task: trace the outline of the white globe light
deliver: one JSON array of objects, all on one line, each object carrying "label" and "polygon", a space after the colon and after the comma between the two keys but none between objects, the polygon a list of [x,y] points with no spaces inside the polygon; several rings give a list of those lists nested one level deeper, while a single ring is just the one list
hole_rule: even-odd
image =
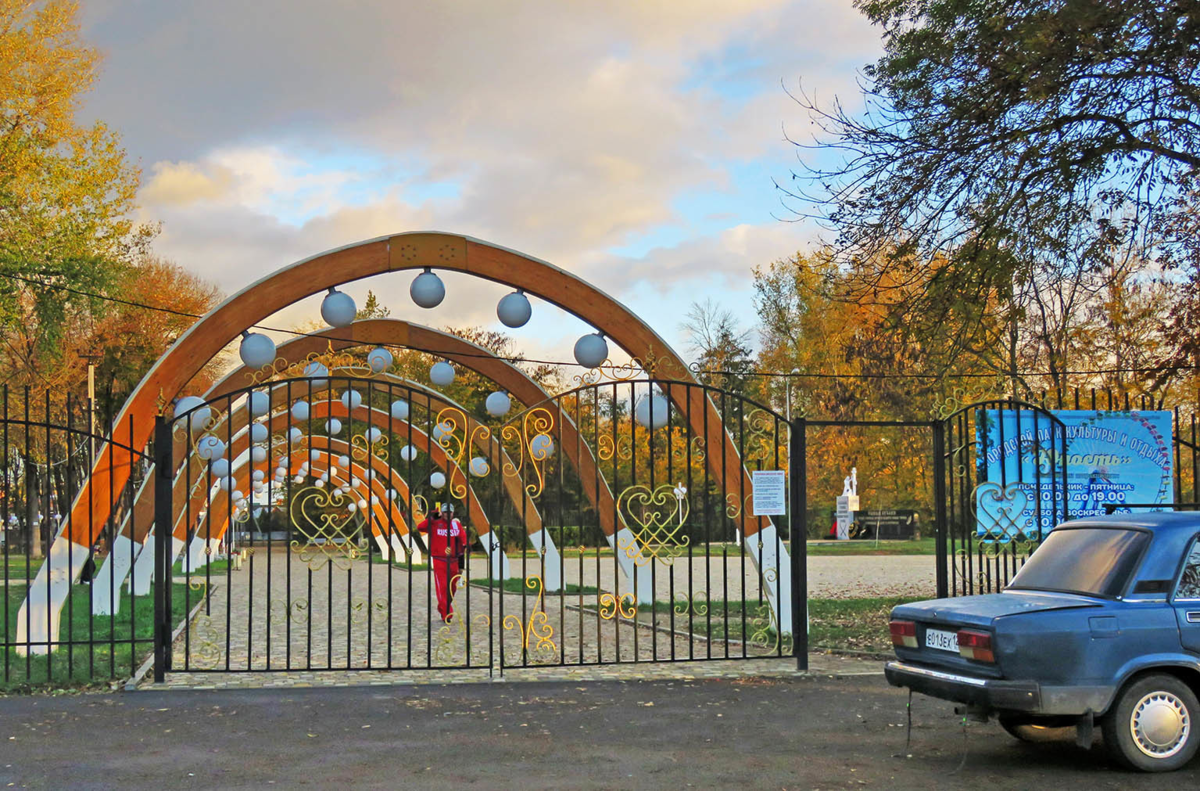
[{"label": "white globe light", "polygon": [[489,394],[485,401],[485,408],[489,415],[496,417],[501,417],[508,413],[511,408],[511,399],[506,392],[498,391]]},{"label": "white globe light", "polygon": [[266,461],[267,457],[267,451],[264,447],[256,446],[252,448],[250,453],[252,461],[256,463],[262,463]]},{"label": "white globe light", "polygon": [[311,380],[310,385],[311,388],[320,388],[324,386],[326,382],[325,378],[328,374],[328,369],[322,362],[314,361],[307,364],[304,368],[302,373],[303,377]]},{"label": "white globe light", "polygon": [[340,397],[341,402],[349,411],[360,407],[363,400],[360,392],[350,389],[343,392]]},{"label": "white globe light", "polygon": [[446,482],[446,479],[444,474],[440,472],[434,472],[430,477],[430,486],[435,489],[440,489],[444,487]]},{"label": "white globe light", "polygon": [[375,495],[372,495],[370,499],[371,504],[376,506],[379,505],[380,501],[379,497]]},{"label": "white globe light", "polygon": [[336,418],[330,418],[325,425],[327,433],[331,435],[337,435],[342,429],[342,422]]},{"label": "white globe light", "polygon": [[202,398],[195,396],[186,396],[177,400],[173,415],[180,417],[194,409],[189,418],[189,426],[192,431],[201,431],[206,427],[211,415],[211,410],[204,406],[206,402]]},{"label": "white globe light", "polygon": [[581,336],[574,345],[574,355],[577,362],[585,368],[592,369],[604,363],[608,356],[608,344],[600,333],[592,333]]},{"label": "white globe light", "polygon": [[310,412],[310,405],[305,401],[301,400],[296,402],[292,405],[291,412],[293,418],[299,421],[303,421],[308,419]]},{"label": "white globe light", "polygon": [[244,494],[239,490],[234,490],[231,495],[231,500],[236,504],[237,504],[244,500]]},{"label": "white globe light", "polygon": [[445,437],[452,435],[453,431],[453,428],[451,424],[444,422],[436,424],[433,428],[432,435],[435,441],[441,443]]},{"label": "white globe light", "polygon": [[364,499],[359,499],[357,504],[359,508],[365,511],[367,508],[367,501]]},{"label": "white globe light", "polygon": [[484,477],[490,472],[490,466],[484,457],[473,457],[469,464],[469,469],[472,475],[479,477]]},{"label": "white globe light", "polygon": [[398,491],[393,488],[388,490],[388,495],[390,499],[396,499],[398,496]]},{"label": "white globe light", "polygon": [[441,361],[431,366],[429,375],[432,383],[439,386],[447,386],[453,383],[455,376],[455,371],[453,367],[449,362]]},{"label": "white globe light", "polygon": [[227,476],[219,478],[218,485],[220,489],[227,492],[231,490],[234,485],[234,478]]},{"label": "white globe light", "polygon": [[389,350],[385,348],[380,347],[374,349],[368,354],[367,359],[368,365],[374,373],[382,373],[391,367],[393,363],[393,356]]},{"label": "white globe light", "polygon": [[213,476],[220,478],[228,475],[230,470],[230,462],[224,458],[219,458],[211,462],[210,471]]},{"label": "white globe light", "polygon": [[344,468],[349,469],[351,461],[348,455],[342,455],[338,457],[337,461],[340,466]]},{"label": "white globe light", "polygon": [[293,478],[294,483],[299,484],[303,483],[304,479],[302,475],[298,475]]},{"label": "white globe light", "polygon": [[405,461],[413,461],[417,456],[417,451],[415,447],[410,445],[405,445],[399,452],[400,458]]},{"label": "white globe light", "polygon": [[261,333],[244,333],[239,349],[239,354],[244,365],[256,369],[262,368],[275,362],[276,346],[273,340]]},{"label": "white globe light", "polygon": [[531,306],[529,300],[522,291],[519,290],[503,297],[497,305],[497,316],[504,325],[511,328],[518,328],[526,324],[531,316]]},{"label": "white globe light", "polygon": [[391,405],[390,410],[390,414],[393,419],[400,420],[407,420],[409,416],[410,411],[408,402],[404,400],[396,400]]},{"label": "white globe light", "polygon": [[270,405],[270,398],[267,392],[259,391],[254,391],[249,394],[247,404],[250,414],[254,417],[259,417],[264,415],[269,411]]},{"label": "white globe light", "polygon": [[[322,457],[322,455],[326,452],[319,449],[310,449],[309,456],[310,461],[319,461]],[[303,466],[308,466],[307,461]]]},{"label": "white globe light", "polygon": [[326,323],[334,327],[346,327],[353,323],[357,310],[354,300],[347,294],[331,288],[323,300],[321,307],[321,316]]},{"label": "white globe light", "polygon": [[196,444],[196,454],[202,459],[209,461],[215,460],[223,456],[225,452],[225,443],[216,437],[211,435],[204,435]]},{"label": "white globe light", "polygon": [[250,434],[251,442],[256,443],[266,442],[268,438],[269,434],[268,428],[265,424],[256,422],[250,426]]},{"label": "white globe light", "polygon": [[547,434],[542,433],[534,436],[530,442],[530,449],[532,457],[536,460],[543,460],[548,458],[554,453],[554,443],[551,437]]},{"label": "white globe light", "polygon": [[262,470],[254,470],[252,473],[252,480],[256,482],[264,481],[265,477],[265,472]]},{"label": "white globe light", "polygon": [[357,504],[353,502],[350,502],[347,507],[347,509],[350,513],[354,513],[357,509]]},{"label": "white globe light", "polygon": [[260,493],[264,491],[265,487],[264,483],[260,481],[253,482],[252,489],[254,493]]},{"label": "white globe light", "polygon": [[656,392],[640,397],[635,405],[634,416],[637,422],[644,427],[655,430],[667,424],[669,416],[669,409],[667,400]]},{"label": "white globe light", "polygon": [[427,269],[415,278],[410,287],[410,296],[419,307],[430,309],[435,307],[443,301],[445,294],[445,288],[440,278],[429,269]]},{"label": "white globe light", "polygon": [[320,489],[324,488],[326,484],[326,481],[322,479],[315,482],[315,486]]},{"label": "white globe light", "polygon": [[361,481],[355,476],[351,475],[349,482],[349,487],[357,487],[361,485]]},{"label": "white globe light", "polygon": [[365,434],[369,443],[374,443],[379,442],[383,435],[381,430],[379,428],[371,427]]},{"label": "white globe light", "polygon": [[292,444],[298,444],[304,437],[303,431],[297,427],[293,427],[289,429],[289,438]]},{"label": "white globe light", "polygon": [[319,480],[323,482],[328,482],[329,480],[329,475],[328,473],[324,473],[320,476]]}]

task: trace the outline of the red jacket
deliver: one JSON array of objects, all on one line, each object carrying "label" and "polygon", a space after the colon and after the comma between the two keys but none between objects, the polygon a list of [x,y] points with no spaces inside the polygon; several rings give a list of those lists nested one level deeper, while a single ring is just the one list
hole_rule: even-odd
[{"label": "red jacket", "polygon": [[417,525],[417,530],[421,533],[428,535],[428,547],[431,557],[444,559],[448,557],[455,557],[465,550],[467,545],[467,539],[466,530],[458,519],[448,521],[439,515],[433,519],[427,518]]}]

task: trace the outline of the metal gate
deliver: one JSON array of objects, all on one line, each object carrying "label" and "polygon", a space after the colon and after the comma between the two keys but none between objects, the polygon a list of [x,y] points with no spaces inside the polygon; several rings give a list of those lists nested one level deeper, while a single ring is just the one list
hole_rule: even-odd
[{"label": "metal gate", "polygon": [[[788,559],[797,489],[789,479],[790,427],[780,415],[737,394],[684,382],[645,380],[591,382],[515,413],[499,409],[500,401],[464,405],[419,384],[389,376],[341,376],[332,364],[301,376],[244,388],[184,408],[157,426],[154,553],[158,622],[156,672],[488,668],[792,656],[805,660],[803,574],[802,558]],[[432,519],[440,503],[449,503],[471,538],[459,556],[435,534],[445,526]],[[187,612],[187,626],[175,633],[168,612]]]},{"label": "metal gate", "polygon": [[946,528],[938,534],[939,596],[969,595],[1001,591],[1047,533],[1069,517],[1066,459],[1068,454],[1066,426],[1046,408],[1009,398],[980,401],[957,409],[943,421],[945,442],[938,452],[942,462],[938,477],[939,520]]}]

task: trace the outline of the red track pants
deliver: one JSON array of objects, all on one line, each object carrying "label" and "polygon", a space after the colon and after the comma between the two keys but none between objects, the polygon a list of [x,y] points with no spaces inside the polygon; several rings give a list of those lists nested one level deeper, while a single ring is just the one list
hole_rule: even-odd
[{"label": "red track pants", "polygon": [[436,558],[432,559],[434,580],[439,614],[444,622],[454,613],[451,602],[460,582],[456,577],[459,573],[459,566],[456,557],[446,559]]}]

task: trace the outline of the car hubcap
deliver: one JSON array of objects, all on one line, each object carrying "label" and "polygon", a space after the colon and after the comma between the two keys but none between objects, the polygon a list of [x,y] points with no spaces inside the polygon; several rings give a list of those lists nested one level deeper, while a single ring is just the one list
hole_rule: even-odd
[{"label": "car hubcap", "polygon": [[1190,716],[1182,701],[1172,694],[1160,691],[1145,695],[1133,709],[1130,723],[1131,733],[1135,743],[1141,752],[1152,758],[1167,758],[1179,752],[1186,744],[1190,730]]}]

